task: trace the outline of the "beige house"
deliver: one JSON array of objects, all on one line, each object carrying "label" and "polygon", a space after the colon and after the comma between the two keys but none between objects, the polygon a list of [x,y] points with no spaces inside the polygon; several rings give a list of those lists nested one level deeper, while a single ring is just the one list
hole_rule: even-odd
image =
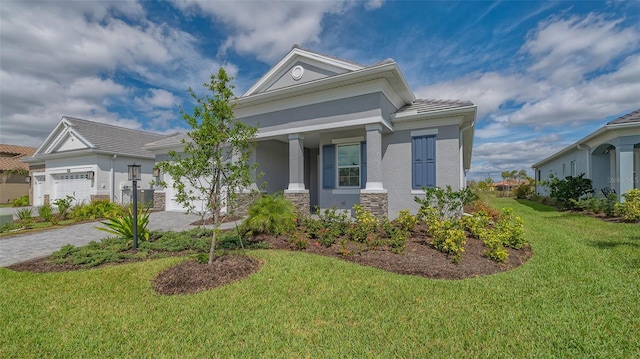
[{"label": "beige house", "polygon": [[0,203],[11,203],[18,198],[29,194],[30,180],[28,173],[29,168],[27,164],[20,161],[23,158],[33,155],[37,148],[5,144],[0,144]]}]

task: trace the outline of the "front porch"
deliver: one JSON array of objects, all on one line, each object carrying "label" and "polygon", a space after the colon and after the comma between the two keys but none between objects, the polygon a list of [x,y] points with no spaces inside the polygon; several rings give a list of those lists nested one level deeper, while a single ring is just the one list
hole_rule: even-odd
[{"label": "front porch", "polygon": [[360,127],[344,128],[338,130],[318,132],[295,133],[277,138],[259,138],[255,159],[265,176],[262,180],[265,184],[267,193],[284,191],[284,196],[292,202],[305,215],[309,215],[316,206],[322,209],[335,207],[339,209],[350,210],[356,203],[380,217],[388,215],[388,193],[383,184],[382,159],[382,138],[383,126],[379,124],[369,124]]},{"label": "front porch", "polygon": [[613,139],[594,148],[590,156],[592,180],[594,189],[599,192],[604,188],[614,189],[619,196],[630,190],[636,188],[640,188],[640,179],[639,175],[640,167],[640,136],[625,136]]}]

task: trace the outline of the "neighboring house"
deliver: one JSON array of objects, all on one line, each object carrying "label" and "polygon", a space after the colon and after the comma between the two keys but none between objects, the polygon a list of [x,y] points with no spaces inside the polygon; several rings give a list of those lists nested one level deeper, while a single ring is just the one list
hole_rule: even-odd
[{"label": "neighboring house", "polygon": [[31,202],[35,207],[71,195],[78,202],[87,202],[99,199],[107,199],[119,203],[129,203],[131,198],[131,181],[128,181],[128,164],[141,164],[142,180],[138,182],[139,189],[149,189],[155,162],[154,155],[142,148],[143,144],[166,138],[162,135],[64,116],[61,120],[34,154],[22,161],[29,164],[32,180]]},{"label": "neighboring house", "polygon": [[[413,196],[424,194],[422,187],[449,186],[456,190],[466,186],[466,174],[471,162],[476,106],[469,101],[416,99],[397,63],[390,59],[370,66],[365,66],[295,47],[240,97],[234,100],[236,119],[259,128],[254,158],[264,176],[260,179],[268,193],[282,191],[306,214],[312,207],[350,209],[357,203],[379,215],[388,215],[393,219],[401,209],[418,209]],[[169,150],[181,150],[181,135],[147,144],[144,149],[154,152],[159,161],[164,160]],[[171,188],[166,188],[166,209],[174,208]]]},{"label": "neighboring house", "polygon": [[611,121],[596,131],[568,147],[533,165],[536,178],[536,192],[540,195],[548,195],[548,189],[540,184],[540,180],[547,180],[552,173],[555,177],[579,176],[583,172],[587,178],[592,180],[593,187],[599,194],[603,188],[613,189],[618,194],[622,194],[631,189],[640,188],[639,176],[640,164],[640,109],[632,112]]},{"label": "neighboring house", "polygon": [[36,148],[5,144],[0,144],[0,203],[11,203],[16,199],[29,194],[29,184],[30,178],[28,174],[28,165],[20,161],[23,157],[31,156],[36,150]]}]

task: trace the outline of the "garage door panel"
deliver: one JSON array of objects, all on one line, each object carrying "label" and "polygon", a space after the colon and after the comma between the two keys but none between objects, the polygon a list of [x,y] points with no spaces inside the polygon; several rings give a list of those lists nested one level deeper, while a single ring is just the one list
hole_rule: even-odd
[{"label": "garage door panel", "polygon": [[91,180],[87,179],[86,172],[81,173],[70,173],[54,175],[55,185],[55,199],[66,198],[67,195],[73,196],[77,203],[90,202],[91,188]]}]

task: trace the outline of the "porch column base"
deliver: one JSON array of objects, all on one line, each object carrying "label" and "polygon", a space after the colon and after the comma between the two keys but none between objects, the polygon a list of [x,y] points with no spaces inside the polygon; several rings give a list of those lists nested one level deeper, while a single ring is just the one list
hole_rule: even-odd
[{"label": "porch column base", "polygon": [[373,215],[379,218],[388,217],[388,194],[386,190],[361,190],[360,195],[360,204],[364,210],[370,211]]},{"label": "porch column base", "polygon": [[301,214],[303,216],[310,216],[310,199],[309,190],[284,190],[284,198],[290,201],[294,206]]},{"label": "porch column base", "polygon": [[241,191],[236,194],[235,200],[231,203],[227,203],[227,213],[228,213],[242,217],[247,216],[249,207],[263,194],[257,191]]},{"label": "porch column base", "polygon": [[166,209],[166,193],[164,192],[158,192],[154,191],[153,206],[153,210],[156,211],[165,211]]}]

